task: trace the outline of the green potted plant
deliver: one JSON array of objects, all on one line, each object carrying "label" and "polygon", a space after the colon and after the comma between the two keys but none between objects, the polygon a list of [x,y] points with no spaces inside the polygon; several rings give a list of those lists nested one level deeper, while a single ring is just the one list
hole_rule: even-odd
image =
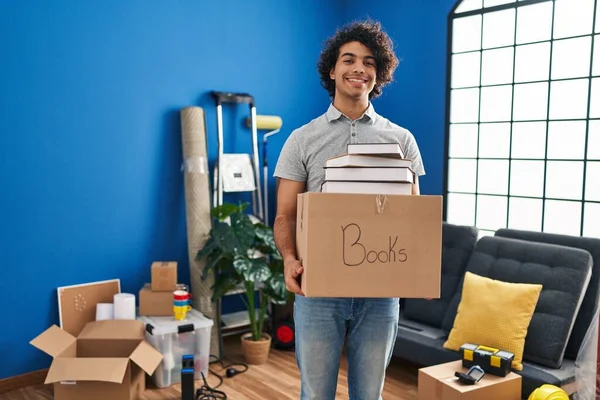
[{"label": "green potted plant", "polygon": [[[248,203],[234,204],[226,203],[212,209],[211,214],[215,220],[205,245],[197,254],[197,259],[206,261],[202,279],[206,279],[208,273],[214,274],[213,301],[217,300],[232,290],[238,288],[243,288],[244,292],[243,298],[248,311],[250,323],[250,332],[241,336],[242,349],[247,362],[251,364],[259,364],[267,361],[271,345],[271,336],[263,331],[269,303],[285,304],[288,298],[283,272],[283,261],[275,245],[272,229],[260,222],[254,223],[249,215],[245,213]],[[260,294],[256,302],[256,291]]]}]

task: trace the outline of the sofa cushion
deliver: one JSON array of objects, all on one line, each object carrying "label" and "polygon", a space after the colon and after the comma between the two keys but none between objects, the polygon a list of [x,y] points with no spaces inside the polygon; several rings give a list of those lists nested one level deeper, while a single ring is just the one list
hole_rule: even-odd
[{"label": "sofa cushion", "polygon": [[476,227],[455,225],[444,222],[442,229],[442,261],[441,294],[439,299],[434,299],[430,300],[409,298],[403,300],[403,311],[405,318],[428,324],[440,328],[448,306],[452,299],[465,270],[469,258],[477,242],[478,230]]},{"label": "sofa cushion", "polygon": [[[529,327],[525,343],[523,359],[556,369],[561,365],[573,322],[578,311],[581,299],[587,287],[591,274],[591,254],[584,250],[556,245],[532,242],[500,237],[482,237],[478,242],[466,270],[478,275],[507,282],[543,284],[542,291]],[[461,299],[462,281],[461,287],[454,297],[447,311],[442,328],[448,331],[452,329],[457,309]]]},{"label": "sofa cushion", "polygon": [[393,352],[394,356],[407,360],[415,364],[429,366],[460,359],[462,355],[458,352],[449,350],[443,348],[443,344],[447,338],[447,334],[440,330],[423,324],[420,324],[410,320],[405,320],[401,315],[399,323],[399,327]]},{"label": "sofa cushion", "polygon": [[522,370],[522,361],[524,347],[529,325],[538,301],[543,286],[539,284],[515,283],[505,282],[480,276],[467,271],[465,275],[461,297],[453,328],[450,332],[448,339],[444,344],[444,348],[458,352],[464,343],[474,343],[511,352],[515,355],[511,366],[518,371]]},{"label": "sofa cushion", "polygon": [[591,254],[593,262],[592,275],[587,290],[576,319],[573,328],[565,353],[565,357],[574,360],[576,359],[585,336],[594,318],[594,315],[597,309],[599,300],[600,272],[600,239],[540,232],[509,229],[504,228],[496,231],[495,236],[519,239],[535,242],[550,243],[587,250]]},{"label": "sofa cushion", "polygon": [[[522,399],[527,399],[534,390],[544,384],[550,384],[559,387],[564,387],[564,386],[574,382],[576,378],[577,366],[573,360],[565,360],[560,369],[548,368],[540,365],[524,362],[522,371],[518,371],[517,373],[522,376]],[[568,388],[564,388],[569,395],[573,393]]]},{"label": "sofa cushion", "polygon": [[427,324],[417,322],[413,320],[405,318],[401,312],[398,324],[399,333],[401,331],[412,332],[433,339],[444,339],[444,340],[448,337],[448,333],[440,329]]},{"label": "sofa cushion", "polygon": [[[444,339],[440,338],[434,338],[428,335],[406,329],[399,329],[393,352],[394,356],[404,359],[421,366],[429,366],[462,359],[460,353],[443,348]],[[549,368],[527,362],[523,362],[523,370],[517,372],[522,378],[522,398],[527,399],[532,392],[538,387],[546,383],[552,384],[561,387],[575,381],[577,370],[574,361],[570,360],[565,360],[560,369]]]}]

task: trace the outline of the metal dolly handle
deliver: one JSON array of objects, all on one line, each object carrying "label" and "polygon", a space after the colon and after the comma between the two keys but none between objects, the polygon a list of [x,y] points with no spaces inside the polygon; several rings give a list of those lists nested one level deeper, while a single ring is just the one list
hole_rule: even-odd
[{"label": "metal dolly handle", "polygon": [[256,107],[254,97],[246,93],[237,93],[216,91],[212,91],[211,94],[216,103],[217,117],[218,145],[218,163],[216,184],[217,188],[214,195],[213,202],[215,206],[223,204],[223,170],[221,162],[223,158],[223,145],[224,141],[223,136],[223,103],[249,104],[251,117],[253,170],[254,174],[255,188],[253,192],[253,211],[261,221],[265,222],[263,207],[263,202],[260,182],[259,163],[258,137],[256,119]]},{"label": "metal dolly handle", "polygon": [[249,103],[253,108],[254,104],[254,98],[250,94],[244,93],[234,93],[228,92],[212,91],[211,94],[216,102],[217,106],[221,105],[221,103]]}]

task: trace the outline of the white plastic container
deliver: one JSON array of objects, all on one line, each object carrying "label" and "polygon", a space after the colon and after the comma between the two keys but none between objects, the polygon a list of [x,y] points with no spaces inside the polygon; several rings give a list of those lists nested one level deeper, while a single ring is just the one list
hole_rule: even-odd
[{"label": "white plastic container", "polygon": [[185,320],[179,322],[172,317],[155,317],[141,316],[137,318],[146,324],[146,341],[163,354],[163,360],[153,375],[154,382],[160,389],[181,382],[182,355],[193,354],[195,365],[195,379],[202,379],[202,372],[208,379],[208,370],[210,355],[210,344],[213,321],[193,308],[188,312]]}]

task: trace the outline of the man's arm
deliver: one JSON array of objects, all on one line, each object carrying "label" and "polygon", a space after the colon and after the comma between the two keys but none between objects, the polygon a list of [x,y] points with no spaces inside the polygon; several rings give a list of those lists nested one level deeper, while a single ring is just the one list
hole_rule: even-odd
[{"label": "man's arm", "polygon": [[297,200],[298,194],[303,193],[305,189],[305,183],[297,181],[278,178],[277,181],[277,206],[276,215],[274,223],[274,237],[275,243],[283,259],[297,259],[296,250],[296,226]]},{"label": "man's arm", "polygon": [[302,294],[297,279],[302,272],[302,267],[300,263],[297,259],[296,244],[296,228],[297,200],[298,194],[305,192],[305,182],[296,181],[284,179],[277,179],[277,210],[274,225],[274,241],[284,261],[284,272],[287,289],[295,293]]}]

